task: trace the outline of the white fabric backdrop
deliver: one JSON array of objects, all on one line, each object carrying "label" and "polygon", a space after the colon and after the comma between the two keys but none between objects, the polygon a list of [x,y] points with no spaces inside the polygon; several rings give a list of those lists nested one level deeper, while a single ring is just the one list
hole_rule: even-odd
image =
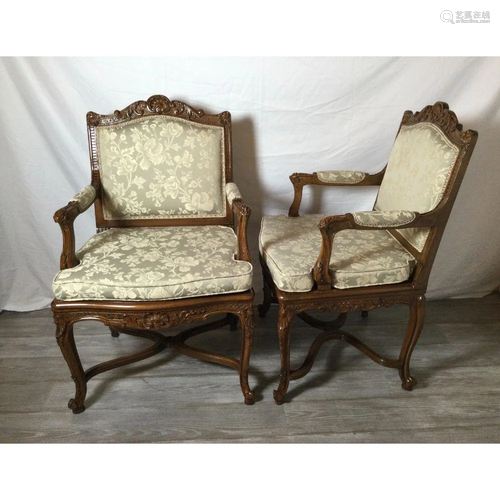
[{"label": "white fabric backdrop", "polygon": [[[500,183],[500,58],[317,58],[177,58],[0,58],[0,309],[24,311],[47,307],[52,299],[51,280],[57,271],[61,244],[60,228],[52,220],[53,213],[90,181],[85,119],[86,111],[108,113],[156,93],[182,100],[211,112],[231,111],[233,121],[234,177],[252,211],[249,235],[254,266],[256,300],[260,300],[261,279],[256,245],[262,215],[286,212],[293,196],[288,176],[292,173],[331,169],[360,169],[374,174],[386,164],[403,111],[410,109],[415,111],[438,100],[447,101],[465,127],[479,130],[479,139],[441,245],[430,280],[428,298],[485,296],[500,284],[500,208],[498,190]],[[306,190],[302,212],[340,213],[371,208],[375,195],[373,188],[313,188]],[[95,230],[92,208],[76,220],[77,245],[81,245]]]}]

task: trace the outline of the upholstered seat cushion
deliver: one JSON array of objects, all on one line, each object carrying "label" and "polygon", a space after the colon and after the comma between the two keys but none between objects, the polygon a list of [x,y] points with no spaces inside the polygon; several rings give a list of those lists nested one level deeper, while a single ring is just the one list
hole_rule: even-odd
[{"label": "upholstered seat cushion", "polygon": [[[333,248],[330,269],[334,287],[343,289],[349,288],[403,282],[409,278],[415,263],[414,259],[386,229],[365,231],[359,230],[345,230],[336,234],[333,241]],[[260,252],[270,271],[276,286],[283,291],[292,292],[309,292],[313,286],[312,271],[321,247],[321,234],[317,225],[325,215],[311,214],[298,217],[288,217],[281,214],[263,217],[259,242]]]},{"label": "upholstered seat cushion", "polygon": [[250,289],[252,285],[252,267],[250,263],[233,259],[237,249],[236,235],[231,228],[220,226],[192,226],[188,227],[153,228],[123,228],[107,230],[92,237],[76,254],[81,263],[73,268],[60,271],[54,279],[53,290],[58,300],[157,300],[233,293]]}]

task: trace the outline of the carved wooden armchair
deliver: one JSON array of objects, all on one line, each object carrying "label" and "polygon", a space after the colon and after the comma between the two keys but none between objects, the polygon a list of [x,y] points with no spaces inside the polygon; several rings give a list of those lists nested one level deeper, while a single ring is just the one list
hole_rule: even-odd
[{"label": "carved wooden armchair", "polygon": [[[295,194],[288,216],[276,215],[263,217],[260,235],[260,257],[264,278],[264,303],[258,307],[260,315],[264,317],[273,301],[279,304],[278,330],[281,361],[281,374],[278,388],[274,392],[275,403],[282,404],[290,382],[308,373],[322,344],[331,339],[345,340],[381,365],[398,369],[403,388],[411,391],[417,380],[410,375],[410,359],[424,322],[426,289],[431,268],[453,204],[477,139],[477,132],[471,130],[464,132],[455,115],[444,102],[438,102],[418,112],[405,111],[387,166],[380,172],[372,176],[359,171],[324,171],[311,174],[297,173],[290,176]],[[354,336],[341,330],[348,312],[361,310],[365,316],[371,309],[399,304],[408,304],[410,309],[409,322],[398,359],[388,359],[378,354]],[[327,216],[317,214],[298,216],[303,187],[308,184],[327,186],[380,186],[373,211]],[[303,364],[293,371],[290,366],[290,332],[295,316],[322,331],[313,342]],[[326,322],[310,316],[306,310],[338,312],[337,320]]]},{"label": "carved wooden armchair", "polygon": [[[55,299],[52,303],[57,340],[76,386],[76,393],[67,406],[75,413],[83,412],[88,380],[102,372],[150,357],[169,347],[196,358],[221,364],[238,370],[245,404],[253,404],[254,396],[248,385],[248,367],[254,327],[252,273],[246,233],[250,209],[244,203],[232,176],[231,119],[229,112],[212,115],[157,94],[108,116],[89,112],[87,118],[92,177],[91,184],[83,189],[53,216],[62,229],[63,243],[59,272],[52,283]],[[152,340],[153,345],[136,353],[96,365],[84,371],[74,341],[73,324],[86,320],[96,320],[108,325],[114,337],[124,333]],[[194,335],[227,325],[236,330],[238,317],[243,328],[240,359],[188,346],[185,342]],[[76,217],[93,205],[95,209],[97,232],[76,253],[73,224]],[[218,313],[226,315],[222,319],[187,330],[175,336],[167,336],[154,330],[207,318]],[[235,218],[237,231],[232,230]]]}]

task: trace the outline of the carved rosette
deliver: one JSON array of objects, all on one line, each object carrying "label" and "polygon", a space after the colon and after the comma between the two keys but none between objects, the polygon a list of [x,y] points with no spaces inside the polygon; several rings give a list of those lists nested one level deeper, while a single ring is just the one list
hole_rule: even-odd
[{"label": "carved rosette", "polygon": [[464,144],[469,144],[471,141],[474,134],[473,135],[473,131],[469,130],[466,131],[461,134],[461,139]]},{"label": "carved rosette", "polygon": [[207,309],[196,309],[198,310],[173,312],[164,312],[148,313],[139,315],[129,316],[125,319],[128,326],[131,324],[138,328],[151,329],[172,327],[184,322],[191,322],[203,318],[207,313]]}]

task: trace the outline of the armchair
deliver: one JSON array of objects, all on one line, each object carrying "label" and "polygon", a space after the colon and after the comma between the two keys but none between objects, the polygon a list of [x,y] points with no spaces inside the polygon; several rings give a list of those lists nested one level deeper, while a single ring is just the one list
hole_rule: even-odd
[{"label": "armchair", "polygon": [[[438,102],[418,112],[405,111],[387,166],[381,172],[372,175],[356,171],[326,171],[309,174],[295,173],[290,176],[294,189],[294,198],[287,217],[283,215],[265,216],[262,221],[259,244],[264,280],[264,301],[259,307],[260,316],[265,316],[273,302],[279,303],[278,331],[281,361],[280,382],[273,395],[277,404],[283,403],[290,382],[306,375],[311,369],[319,349],[327,340],[338,339],[348,342],[380,365],[398,369],[403,388],[411,391],[417,382],[410,372],[410,359],[424,323],[426,289],[433,262],[456,196],[477,139],[477,132],[470,130],[462,133],[462,126],[446,103]],[[348,312],[361,310],[365,316],[370,309],[406,303],[410,309],[409,322],[398,359],[389,359],[380,355],[351,334],[341,330]],[[380,186],[373,211],[327,216],[319,214],[299,215],[303,187],[309,184],[328,186]],[[290,366],[290,332],[295,316],[322,331],[313,342],[303,364],[293,371]],[[333,322],[322,321],[307,314],[310,310],[335,312],[339,315]]]},{"label": "armchair", "polygon": [[[231,142],[231,118],[228,112],[212,115],[160,95],[156,95],[108,115],[89,112],[87,118],[92,177],[90,185],[84,188],[53,216],[62,229],[63,241],[59,272],[53,282],[54,299],[52,305],[58,343],[76,386],[76,393],[67,406],[75,413],[83,413],[88,381],[100,373],[153,356],[168,347],[195,358],[224,365],[237,370],[245,403],[252,404],[255,398],[248,384],[248,369],[254,327],[252,273],[246,233],[250,212],[233,180]],[[74,339],[73,327],[76,322],[96,319],[108,326],[114,338],[123,333],[152,340],[153,345],[136,353],[99,364],[84,371]],[[186,341],[195,335],[228,325],[235,331],[239,317],[242,328],[241,354],[239,359],[189,346]],[[79,250],[75,250],[74,219],[93,205],[95,209],[97,232]],[[173,337],[154,330],[205,319],[215,314],[226,315],[222,319],[186,330]]]}]

